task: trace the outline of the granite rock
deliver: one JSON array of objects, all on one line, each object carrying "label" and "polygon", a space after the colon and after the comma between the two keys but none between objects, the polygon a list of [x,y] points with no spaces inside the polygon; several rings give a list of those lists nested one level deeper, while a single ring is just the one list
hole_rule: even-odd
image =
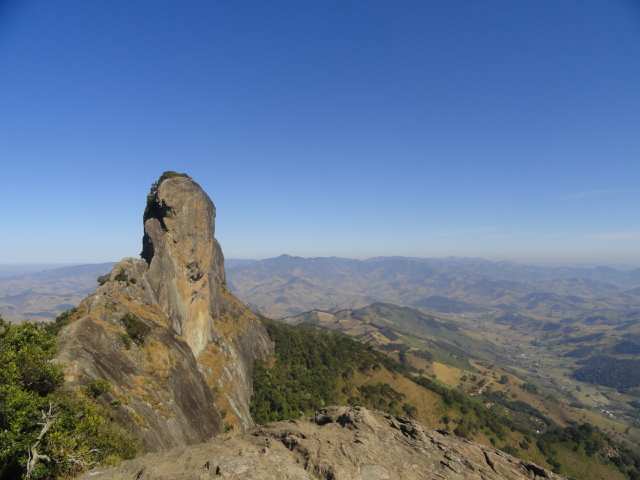
[{"label": "granite rock", "polygon": [[534,464],[517,459],[499,450],[473,443],[453,435],[433,430],[407,418],[357,407],[327,407],[317,412],[314,418],[305,418],[259,426],[241,434],[217,438],[207,443],[144,456],[124,463],[117,467],[97,469],[86,473],[80,478],[124,480],[201,480],[211,478],[277,480],[297,479],[356,480],[432,480],[535,480],[539,479],[558,480],[564,478]]},{"label": "granite rock", "polygon": [[273,346],[259,319],[231,294],[226,285],[222,251],[214,236],[215,208],[212,201],[196,182],[184,175],[166,179],[164,175],[149,195],[144,217],[143,259],[126,258],[115,265],[109,275],[102,278],[101,286],[78,306],[70,324],[60,332],[58,360],[66,364],[65,378],[70,385],[83,385],[100,378],[112,383],[106,398],[114,404],[116,417],[142,439],[150,451],[203,442],[229,428],[240,431],[253,425],[249,412],[254,359],[264,359],[273,352]]}]

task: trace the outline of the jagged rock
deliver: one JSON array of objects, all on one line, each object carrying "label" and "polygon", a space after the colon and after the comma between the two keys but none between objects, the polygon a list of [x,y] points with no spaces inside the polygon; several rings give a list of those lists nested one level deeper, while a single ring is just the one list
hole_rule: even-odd
[{"label": "jagged rock", "polygon": [[107,396],[116,406],[116,417],[131,428],[144,442],[150,451],[203,442],[225,430],[221,413],[225,414],[224,423],[241,431],[253,425],[249,412],[254,360],[272,354],[273,346],[259,320],[230,293],[226,286],[222,251],[214,235],[215,206],[196,182],[185,176],[166,177],[166,173],[150,193],[144,216],[143,259],[127,258],[116,264],[97,290],[79,305],[72,322],[60,332],[58,360],[66,364],[65,378],[71,385],[85,385],[98,378],[110,380],[111,388]]},{"label": "jagged rock", "polygon": [[124,480],[136,479],[143,480],[201,480],[209,478],[283,480],[291,479],[362,480],[384,479],[391,480],[433,479],[446,480],[533,480],[538,479],[559,480],[564,478],[532,463],[519,460],[501,451],[433,430],[407,418],[357,407],[328,407],[317,412],[315,417],[277,423],[256,427],[244,433],[215,439],[207,443],[144,456],[124,463],[117,467],[96,469],[86,473],[80,478]]}]

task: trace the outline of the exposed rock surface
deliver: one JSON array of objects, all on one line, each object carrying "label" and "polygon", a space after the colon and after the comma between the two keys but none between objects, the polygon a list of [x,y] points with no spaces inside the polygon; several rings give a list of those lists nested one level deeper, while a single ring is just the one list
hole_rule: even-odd
[{"label": "exposed rock surface", "polygon": [[315,417],[276,423],[254,428],[242,434],[215,439],[207,443],[144,456],[124,463],[117,467],[97,469],[86,473],[80,478],[124,480],[181,480],[216,478],[243,479],[330,479],[335,480],[372,479],[508,480],[540,479],[559,480],[563,478],[531,463],[519,460],[498,450],[472,443],[454,436],[437,432],[409,419],[363,408],[329,407],[318,411]]},{"label": "exposed rock surface", "polygon": [[58,359],[67,365],[66,378],[71,384],[84,385],[100,377],[111,382],[108,399],[114,401],[118,419],[131,427],[151,451],[203,442],[224,431],[226,424],[241,430],[253,426],[249,411],[253,365],[255,358],[264,358],[273,351],[273,346],[259,320],[232,295],[226,287],[222,251],[214,236],[215,207],[207,195],[195,181],[184,175],[166,179],[164,175],[149,195],[144,217],[143,259],[126,258],[116,264],[97,290],[80,304],[71,323],[61,332]]}]

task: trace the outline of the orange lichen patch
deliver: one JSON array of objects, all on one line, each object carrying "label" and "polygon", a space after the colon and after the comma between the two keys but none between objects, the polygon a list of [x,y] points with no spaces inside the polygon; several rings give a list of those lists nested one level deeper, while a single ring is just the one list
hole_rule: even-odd
[{"label": "orange lichen patch", "polygon": [[142,366],[143,371],[151,374],[165,382],[169,377],[173,368],[175,367],[176,361],[167,347],[161,343],[154,339],[148,339],[141,348],[144,355],[144,362]]},{"label": "orange lichen patch", "polygon": [[254,314],[231,293],[225,285],[220,285],[219,290],[225,309],[224,314],[215,320],[216,330],[225,337],[235,339],[245,330],[247,325],[259,323],[258,317]]},{"label": "orange lichen patch", "polygon": [[170,323],[167,317],[163,312],[161,307],[157,304],[151,305],[135,301],[135,299],[124,295],[121,291],[113,291],[120,304],[125,305],[128,311],[132,314],[144,320],[146,320],[162,326],[169,327]]},{"label": "orange lichen patch", "polygon": [[[227,395],[232,393],[232,385],[229,385],[224,379],[223,367],[226,363],[222,350],[214,343],[209,344],[198,358],[197,363],[201,367],[202,374],[207,384],[213,391],[220,410],[227,412],[224,422],[235,427],[240,425],[240,421],[231,408]],[[223,385],[221,388],[217,379],[223,379]]]},{"label": "orange lichen patch", "polygon": [[161,403],[170,401],[171,399],[166,397],[156,384],[146,377],[142,376],[134,375],[130,377],[134,384],[134,388],[130,393],[139,399],[151,405],[154,410],[158,410],[166,419],[173,417],[172,413]]},{"label": "orange lichen patch", "polygon": [[130,408],[129,408],[127,412],[129,415],[134,421],[137,426],[141,428],[147,428],[148,424],[146,417],[145,417],[134,410]]},{"label": "orange lichen patch", "polygon": [[226,364],[225,357],[221,350],[215,343],[210,343],[196,360],[201,369],[202,373],[208,386],[214,390],[219,390],[218,378],[219,379],[224,377],[223,366]]}]

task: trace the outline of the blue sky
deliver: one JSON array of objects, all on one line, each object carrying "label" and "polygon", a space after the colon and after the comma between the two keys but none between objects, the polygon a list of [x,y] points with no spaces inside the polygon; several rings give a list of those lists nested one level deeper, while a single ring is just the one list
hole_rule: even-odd
[{"label": "blue sky", "polygon": [[362,258],[384,255],[431,257],[460,256],[532,261],[640,264],[640,3],[632,1],[302,1],[21,1],[3,1],[0,7],[0,157],[1,167],[0,263],[84,263],[112,261],[140,254],[144,203],[151,184],[165,169],[188,173],[209,193],[218,210],[216,232],[227,258],[266,258],[281,254]]}]

